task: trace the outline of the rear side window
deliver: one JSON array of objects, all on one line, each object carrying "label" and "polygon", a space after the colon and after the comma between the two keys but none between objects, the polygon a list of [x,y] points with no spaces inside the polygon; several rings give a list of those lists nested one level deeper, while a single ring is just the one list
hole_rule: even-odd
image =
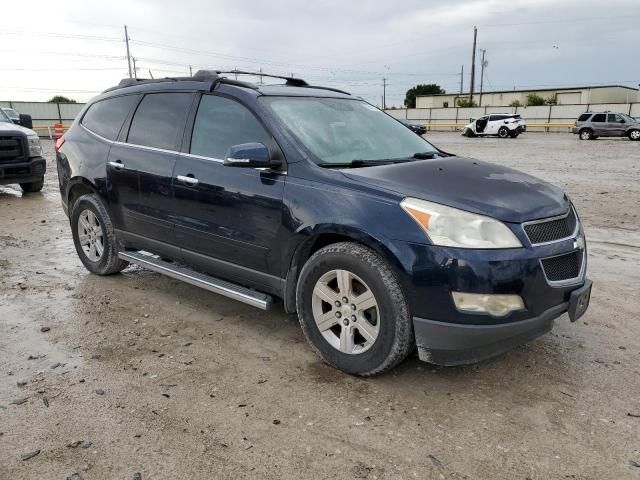
[{"label": "rear side window", "polygon": [[605,122],[606,120],[606,115],[604,114],[597,114],[593,116],[592,122]]},{"label": "rear side window", "polygon": [[579,116],[578,121],[583,122],[587,121],[591,116],[591,114],[590,113],[586,113]]},{"label": "rear side window", "polygon": [[230,147],[240,144],[253,142],[262,143],[269,147],[270,136],[251,112],[238,102],[222,97],[210,95],[204,95],[200,103],[193,130],[191,145],[191,153],[212,158],[223,159]]},{"label": "rear side window", "polygon": [[127,95],[108,99],[97,102],[91,105],[83,117],[81,124],[91,131],[109,140],[115,140],[130,110],[139,97],[135,95]]},{"label": "rear side window", "polygon": [[145,95],[135,113],[130,126],[127,142],[133,144],[168,150],[176,150],[179,139],[182,134],[192,99],[192,93],[158,93]]}]

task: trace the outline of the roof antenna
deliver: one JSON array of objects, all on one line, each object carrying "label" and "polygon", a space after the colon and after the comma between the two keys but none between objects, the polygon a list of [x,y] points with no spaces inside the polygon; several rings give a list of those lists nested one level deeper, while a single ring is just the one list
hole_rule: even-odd
[{"label": "roof antenna", "polygon": [[151,79],[154,79],[153,75],[150,69],[148,71]]}]

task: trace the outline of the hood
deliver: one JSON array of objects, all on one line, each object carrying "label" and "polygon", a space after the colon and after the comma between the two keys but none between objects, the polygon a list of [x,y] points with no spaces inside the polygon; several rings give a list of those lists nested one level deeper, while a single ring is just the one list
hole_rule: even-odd
[{"label": "hood", "polygon": [[411,162],[354,169],[342,170],[345,175],[353,180],[387,189],[401,195],[414,197],[493,217],[503,221],[516,223],[564,214],[568,210],[570,203],[568,198],[562,190],[541,180],[516,170],[481,161],[458,157],[449,157],[430,160],[419,160]]},{"label": "hood", "polygon": [[0,133],[4,134],[9,133],[21,133],[27,135],[36,135],[36,133],[32,130],[13,123],[5,122],[0,122]]}]

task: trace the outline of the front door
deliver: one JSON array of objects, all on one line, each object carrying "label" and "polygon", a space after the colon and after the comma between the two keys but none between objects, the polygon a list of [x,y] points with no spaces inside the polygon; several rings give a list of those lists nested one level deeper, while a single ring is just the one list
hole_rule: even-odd
[{"label": "front door", "polygon": [[172,176],[187,117],[193,98],[193,93],[155,93],[144,96],[134,114],[124,141],[115,143],[110,150],[108,167],[110,172],[112,194],[118,201],[122,217],[122,223],[119,227],[125,232],[165,243],[173,243],[173,222],[174,210],[172,186]]},{"label": "front door", "polygon": [[624,136],[625,132],[626,123],[624,119],[621,115],[613,113],[609,113],[607,116],[607,124],[608,136]]},{"label": "front door", "polygon": [[194,122],[189,151],[181,154],[174,170],[173,188],[176,201],[176,237],[183,250],[183,256],[188,263],[194,263],[211,272],[241,282],[264,275],[277,275],[279,262],[277,239],[281,231],[283,203],[282,198],[286,174],[282,171],[261,170],[223,165],[223,159],[231,146],[251,142],[263,143],[272,150],[279,148],[271,136],[249,109],[235,100],[206,93],[201,99]]}]

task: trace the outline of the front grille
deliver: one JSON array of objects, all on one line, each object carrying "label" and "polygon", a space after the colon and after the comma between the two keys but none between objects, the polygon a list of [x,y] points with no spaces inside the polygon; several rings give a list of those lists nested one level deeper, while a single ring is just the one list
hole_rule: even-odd
[{"label": "front grille", "polygon": [[23,144],[22,137],[18,136],[0,136],[0,163],[8,163],[23,159]]},{"label": "front grille", "polygon": [[532,244],[537,244],[555,241],[569,237],[574,233],[577,222],[577,218],[572,207],[569,212],[565,217],[557,218],[546,221],[541,221],[524,225],[524,229],[529,239]]},{"label": "front grille", "polygon": [[577,250],[568,254],[542,259],[541,262],[545,274],[548,281],[555,282],[570,280],[579,277],[582,270],[582,265],[584,254],[583,250]]}]

